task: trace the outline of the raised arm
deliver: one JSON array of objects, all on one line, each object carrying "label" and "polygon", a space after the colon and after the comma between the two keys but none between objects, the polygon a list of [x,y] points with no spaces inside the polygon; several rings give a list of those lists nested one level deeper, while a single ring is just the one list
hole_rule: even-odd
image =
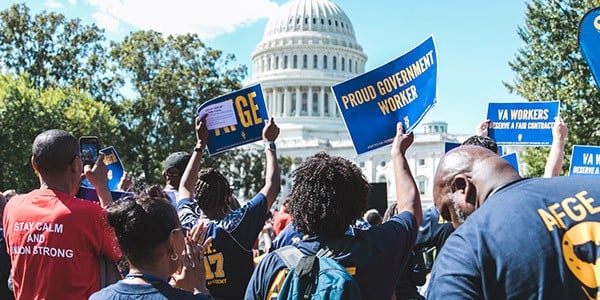
[{"label": "raised arm", "polygon": [[189,161],[183,173],[178,190],[178,198],[177,200],[189,198],[193,198],[194,189],[198,178],[198,173],[200,166],[200,162],[208,139],[209,133],[206,124],[206,117],[202,119],[198,118],[195,119],[196,144]]},{"label": "raised arm", "polygon": [[260,192],[266,196],[268,209],[272,206],[280,190],[280,171],[277,159],[275,143],[280,131],[279,127],[274,122],[273,118],[270,118],[266,123],[262,133],[263,142],[265,143],[266,147],[265,151],[266,159],[266,167],[265,184]]},{"label": "raised arm", "polygon": [[544,177],[552,177],[559,176],[561,171],[564,157],[564,152],[565,140],[568,134],[568,130],[561,117],[556,117],[555,120],[554,126],[552,131],[553,139],[550,152],[545,166]]},{"label": "raised arm", "polygon": [[482,136],[488,136],[488,132],[489,126],[491,122],[489,119],[486,119],[477,127],[476,134]]},{"label": "raised arm", "polygon": [[394,168],[397,204],[398,212],[405,210],[413,214],[417,222],[417,225],[420,226],[422,217],[422,212],[420,196],[416,184],[412,175],[407,161],[405,155],[408,148],[414,140],[414,135],[411,133],[406,135],[402,123],[398,121],[397,126],[397,131],[392,145],[391,154]]},{"label": "raised arm", "polygon": [[107,167],[104,163],[104,153],[99,153],[96,161],[93,166],[87,165],[84,166],[84,174],[85,176],[95,189],[100,203],[101,207],[105,207],[113,201],[111,192],[108,186],[108,171]]}]

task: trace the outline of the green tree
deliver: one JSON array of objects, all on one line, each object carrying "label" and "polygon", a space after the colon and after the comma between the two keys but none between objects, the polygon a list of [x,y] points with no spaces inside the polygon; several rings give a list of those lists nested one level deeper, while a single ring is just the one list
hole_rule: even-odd
[{"label": "green tree", "polygon": [[[600,5],[599,0],[533,0],[527,4],[525,25],[518,30],[519,37],[524,41],[525,46],[519,50],[509,65],[517,74],[513,83],[505,83],[511,93],[515,93],[530,101],[542,101],[559,100],[562,117],[569,130],[565,148],[565,160],[563,166],[563,172],[569,164],[573,144],[600,145],[600,94],[598,88],[594,83],[591,73],[580,52],[577,40],[579,22],[587,11]],[[542,149],[538,147],[528,149],[524,157],[529,176],[542,176],[544,167],[549,149]]]},{"label": "green tree", "polygon": [[[139,31],[132,34],[119,43],[112,43],[111,56],[115,61],[124,78],[128,80],[133,96],[119,104],[120,117],[124,121],[122,131],[127,148],[118,150],[132,166],[131,171],[137,175],[143,174],[146,183],[160,183],[161,163],[172,151],[190,151],[194,144],[193,121],[198,107],[205,101],[241,87],[241,80],[246,73],[246,68],[242,66],[230,67],[234,56],[223,56],[222,52],[208,47],[194,34],[164,37],[161,33],[150,31]],[[217,160],[231,158],[231,153],[215,156]]]},{"label": "green tree", "polygon": [[101,141],[109,145],[114,143],[118,127],[118,121],[107,106],[94,100],[88,95],[71,88],[50,88],[42,90],[35,87],[27,75],[16,77],[9,75],[0,75],[0,140],[2,145],[0,152],[0,190],[13,188],[21,192],[26,192],[40,185],[31,167],[30,160],[32,143],[36,135],[48,129],[57,128],[72,132],[75,136],[88,135],[98,135]]},{"label": "green tree", "polygon": [[15,4],[0,13],[0,64],[2,72],[7,72],[17,75],[28,73],[34,87],[45,88],[60,86],[70,86],[89,93],[97,100],[113,101],[118,95],[117,89],[120,85],[120,78],[113,76],[114,72],[108,65],[108,54],[104,44],[105,39],[104,32],[95,25],[83,25],[79,19],[67,19],[64,15],[45,11],[36,15],[30,15],[30,9],[24,4]]}]

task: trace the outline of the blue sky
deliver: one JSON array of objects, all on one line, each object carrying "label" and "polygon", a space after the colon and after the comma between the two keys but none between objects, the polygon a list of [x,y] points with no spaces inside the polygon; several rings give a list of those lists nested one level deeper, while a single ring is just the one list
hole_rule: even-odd
[{"label": "blue sky", "polygon": [[[484,1],[478,0],[437,1],[431,0],[408,1],[404,0],[333,0],[345,12],[353,24],[357,40],[368,56],[366,70],[370,70],[391,60],[410,49],[430,35],[434,35],[437,47],[439,67],[438,104],[429,113],[424,121],[441,120],[448,122],[450,133],[473,133],[477,125],[486,118],[487,102],[516,102],[525,100],[509,93],[501,82],[512,82],[515,74],[508,65],[519,48],[524,46],[517,34],[517,28],[525,23],[525,0]],[[198,34],[208,46],[236,56],[238,63],[248,66],[250,75],[252,71],[251,54],[262,37],[269,15],[285,1],[255,0],[178,0],[160,1],[126,0],[43,0],[27,2],[34,14],[43,10],[59,12],[70,18],[81,18],[84,23],[95,22],[99,27],[104,28],[109,39],[119,40],[133,30],[152,29],[168,34],[193,32]],[[8,7],[8,3],[0,6],[3,10]]]}]

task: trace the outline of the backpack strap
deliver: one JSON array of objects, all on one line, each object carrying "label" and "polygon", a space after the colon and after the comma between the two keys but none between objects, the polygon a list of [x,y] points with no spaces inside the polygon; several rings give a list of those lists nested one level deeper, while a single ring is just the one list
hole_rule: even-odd
[{"label": "backpack strap", "polygon": [[299,249],[292,245],[289,245],[278,249],[274,251],[280,258],[285,264],[288,269],[290,269],[296,266],[300,260],[304,255]]}]

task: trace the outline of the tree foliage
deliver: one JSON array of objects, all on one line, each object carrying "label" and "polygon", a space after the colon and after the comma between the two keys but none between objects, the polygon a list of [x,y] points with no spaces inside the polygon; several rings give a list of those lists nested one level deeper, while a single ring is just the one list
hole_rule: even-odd
[{"label": "tree foliage", "polygon": [[104,32],[95,25],[83,25],[79,19],[68,19],[61,14],[50,12],[45,12],[32,16],[28,7],[24,4],[16,4],[5,10],[0,12],[0,61],[4,72],[9,72],[16,75],[28,73],[34,88],[45,88],[61,86],[69,86],[92,94],[95,99],[100,100],[113,101],[120,82],[110,71],[107,51],[103,44],[105,40]]},{"label": "tree foliage", "polygon": [[[565,148],[565,161],[563,165],[563,172],[568,167],[572,144],[600,145],[600,92],[594,82],[590,71],[581,54],[578,44],[578,26],[581,19],[588,10],[600,6],[600,0],[533,0],[527,4],[525,25],[518,30],[518,34],[525,44],[516,54],[514,60],[508,64],[517,75],[512,83],[505,83],[509,90],[531,101],[546,101],[559,100],[562,117],[569,130]],[[548,149],[529,148],[524,157],[529,176],[541,176],[544,170]]]},{"label": "tree foliage", "polygon": [[152,31],[140,31],[132,34],[120,42],[112,45],[111,56],[130,83],[134,95],[121,103],[120,115],[124,121],[123,136],[131,147],[124,149],[124,156],[137,167],[133,171],[144,175],[146,181],[157,182],[160,177],[160,163],[172,152],[190,150],[195,145],[193,123],[197,108],[205,101],[241,87],[241,81],[246,71],[245,67],[228,68],[228,64],[233,60],[232,56],[223,57],[222,52],[205,46],[195,34],[165,37],[160,33]]},{"label": "tree foliage", "polygon": [[[0,159],[0,189],[15,188],[24,193],[38,185],[29,162],[31,143],[36,135],[45,129],[58,128],[70,131],[77,136],[86,135],[98,135],[102,146],[114,146],[129,173],[145,184],[162,184],[162,163],[171,152],[182,151],[190,152],[195,144],[193,124],[197,108],[205,101],[240,88],[247,67],[233,65],[236,58],[206,46],[195,33],[169,37],[153,31],[135,31],[121,41],[106,42],[104,32],[94,25],[85,25],[78,19],[70,20],[59,14],[45,11],[33,16],[26,4],[16,4],[0,13],[0,101]],[[203,166],[218,167],[228,177],[242,198],[249,198],[264,185],[264,154],[250,150],[234,150],[203,159]],[[290,164],[282,157],[281,162],[283,175],[289,172]]]},{"label": "tree foliage", "polygon": [[34,87],[33,82],[25,75],[16,78],[11,75],[0,75],[0,140],[2,145],[0,152],[0,188],[13,188],[21,192],[28,191],[39,186],[37,178],[33,172],[30,161],[32,142],[37,135],[46,130],[54,128],[63,129],[79,136],[93,132],[98,134],[101,141],[108,143],[114,143],[118,126],[118,122],[107,106],[94,100],[90,96],[72,88],[50,88],[42,90]]}]

